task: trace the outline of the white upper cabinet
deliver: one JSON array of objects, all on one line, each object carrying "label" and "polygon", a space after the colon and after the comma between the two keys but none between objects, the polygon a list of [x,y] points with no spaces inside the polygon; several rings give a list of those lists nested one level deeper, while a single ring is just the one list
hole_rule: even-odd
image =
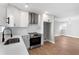
[{"label": "white upper cabinet", "polygon": [[6,16],[7,20],[7,26],[10,27],[14,27],[15,23],[14,22],[16,18],[15,15],[16,11],[15,10],[17,9],[10,7],[12,6],[8,6],[6,10],[8,11],[6,11],[7,13],[7,18]]},{"label": "white upper cabinet", "polygon": [[14,7],[10,6],[8,6],[7,9],[7,26],[10,27],[27,27],[28,23],[28,12],[25,12],[18,9]]},{"label": "white upper cabinet", "polygon": [[16,8],[9,6],[7,8],[7,26],[10,27],[19,26],[18,22],[17,21],[19,18],[19,13],[18,15],[19,12]]},{"label": "white upper cabinet", "polygon": [[29,21],[28,16],[29,18],[28,13],[29,12],[20,11],[20,27],[28,27]]},{"label": "white upper cabinet", "polygon": [[52,16],[51,15],[43,14],[43,20],[46,22],[52,22]]}]

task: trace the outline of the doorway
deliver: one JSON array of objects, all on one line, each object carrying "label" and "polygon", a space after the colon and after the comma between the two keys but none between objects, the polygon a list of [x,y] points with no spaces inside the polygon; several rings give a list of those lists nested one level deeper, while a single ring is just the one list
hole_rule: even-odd
[{"label": "doorway", "polygon": [[44,28],[43,26],[44,30],[43,33],[44,31],[44,41],[49,41],[50,39],[50,33],[51,23],[49,22],[44,22],[44,26],[43,24]]}]

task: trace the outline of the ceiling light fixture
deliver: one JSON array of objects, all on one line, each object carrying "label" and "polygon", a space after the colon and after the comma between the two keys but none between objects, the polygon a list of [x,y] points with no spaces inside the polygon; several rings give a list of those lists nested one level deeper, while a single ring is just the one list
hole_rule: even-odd
[{"label": "ceiling light fixture", "polygon": [[25,5],[25,8],[28,8],[28,5]]}]

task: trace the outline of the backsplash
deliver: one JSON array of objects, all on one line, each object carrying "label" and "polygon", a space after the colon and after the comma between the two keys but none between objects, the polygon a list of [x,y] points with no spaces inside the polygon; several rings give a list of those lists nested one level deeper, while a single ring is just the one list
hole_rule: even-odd
[{"label": "backsplash", "polygon": [[25,35],[30,32],[36,32],[40,33],[41,27],[40,26],[32,25],[33,26],[25,27],[19,27],[11,28],[12,30],[13,35]]}]

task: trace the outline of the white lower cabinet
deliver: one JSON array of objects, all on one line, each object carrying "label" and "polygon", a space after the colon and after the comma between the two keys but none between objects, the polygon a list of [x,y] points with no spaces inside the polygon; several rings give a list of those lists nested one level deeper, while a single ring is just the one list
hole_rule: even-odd
[{"label": "white lower cabinet", "polygon": [[24,43],[27,49],[30,48],[30,39],[29,35],[25,35],[23,36],[22,36]]}]

